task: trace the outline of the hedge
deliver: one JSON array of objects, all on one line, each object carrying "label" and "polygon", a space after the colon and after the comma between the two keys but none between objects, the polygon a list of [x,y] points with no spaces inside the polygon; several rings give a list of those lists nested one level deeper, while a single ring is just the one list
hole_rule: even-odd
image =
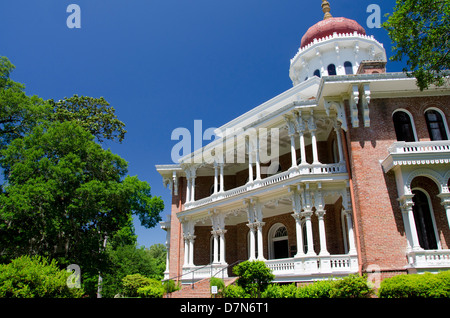
[{"label": "hedge", "polygon": [[391,278],[387,278],[382,281],[377,295],[381,298],[446,298],[450,297],[450,271],[445,271],[437,274],[428,273],[418,274],[399,275]]}]

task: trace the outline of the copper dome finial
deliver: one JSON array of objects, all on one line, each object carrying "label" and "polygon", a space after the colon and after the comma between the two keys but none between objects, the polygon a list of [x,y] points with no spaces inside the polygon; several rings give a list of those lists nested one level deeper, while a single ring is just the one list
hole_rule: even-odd
[{"label": "copper dome finial", "polygon": [[322,10],[324,13],[324,20],[329,19],[327,18],[332,18],[332,15],[330,13],[330,6],[328,1],[326,0],[322,0]]}]

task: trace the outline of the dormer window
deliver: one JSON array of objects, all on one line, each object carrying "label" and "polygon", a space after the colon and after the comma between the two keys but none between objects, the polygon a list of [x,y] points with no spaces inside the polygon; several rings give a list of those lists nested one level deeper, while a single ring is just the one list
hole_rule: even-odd
[{"label": "dormer window", "polygon": [[313,74],[315,76],[319,77],[320,78],[321,77],[320,70],[318,69],[316,69]]},{"label": "dormer window", "polygon": [[353,73],[352,63],[348,61],[347,60],[344,64],[345,72],[346,75],[352,75]]}]

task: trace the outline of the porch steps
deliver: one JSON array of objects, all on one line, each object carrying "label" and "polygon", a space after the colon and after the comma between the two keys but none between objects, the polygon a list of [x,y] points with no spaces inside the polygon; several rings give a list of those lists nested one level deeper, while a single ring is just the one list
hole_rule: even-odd
[{"label": "porch steps", "polygon": [[[167,297],[172,298],[211,298],[210,287],[210,278],[205,278],[193,284],[183,286],[181,290],[176,291],[172,293]],[[237,277],[233,277],[231,278],[225,278],[224,280],[225,286],[232,284],[237,280]]]}]

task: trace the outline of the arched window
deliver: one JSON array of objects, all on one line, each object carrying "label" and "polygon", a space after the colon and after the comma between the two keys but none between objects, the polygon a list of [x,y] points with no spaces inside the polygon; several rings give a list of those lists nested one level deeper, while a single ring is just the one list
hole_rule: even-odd
[{"label": "arched window", "polygon": [[346,75],[350,75],[354,73],[353,72],[352,63],[348,61],[347,60],[344,64],[345,72]]},{"label": "arched window", "polygon": [[319,77],[320,78],[321,77],[320,70],[318,69],[316,69],[313,74],[315,76]]},{"label": "arched window", "polygon": [[442,114],[438,111],[434,109],[430,109],[425,112],[425,116],[428,129],[431,141],[432,140],[448,140],[446,129],[444,124],[444,120]]},{"label": "arched window", "polygon": [[334,75],[338,74],[336,72],[336,68],[334,64],[329,64],[327,68],[328,71],[328,75]]},{"label": "arched window", "polygon": [[414,195],[413,200],[414,203],[413,208],[414,219],[420,246],[425,250],[438,249],[438,241],[436,235],[436,230],[433,213],[427,194],[421,190],[416,189],[412,191],[413,195]]},{"label": "arched window", "polygon": [[397,140],[400,141],[412,142],[416,141],[414,130],[412,122],[410,115],[406,112],[401,110],[397,111],[393,114],[393,119]]},{"label": "arched window", "polygon": [[276,223],[278,224],[273,225],[269,232],[268,239],[269,237],[269,255],[270,259],[274,259],[287,258],[289,257],[288,235],[286,227],[280,223]]}]

